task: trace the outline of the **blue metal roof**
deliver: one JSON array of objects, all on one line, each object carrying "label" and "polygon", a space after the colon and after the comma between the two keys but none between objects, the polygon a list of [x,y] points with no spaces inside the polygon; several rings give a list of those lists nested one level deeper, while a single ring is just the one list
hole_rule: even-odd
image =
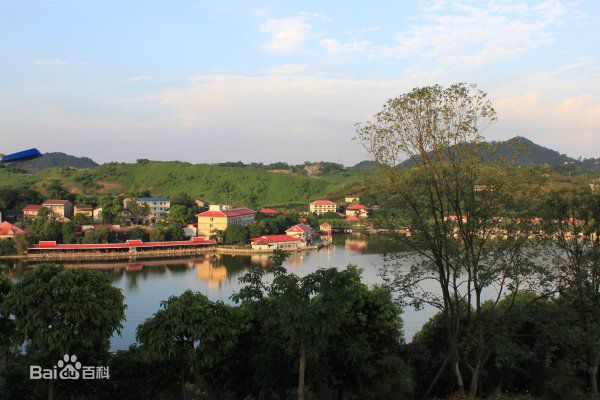
[{"label": "blue metal roof", "polygon": [[1,162],[13,162],[27,160],[39,157],[42,154],[35,148],[30,149],[11,154],[6,155],[1,158]]}]

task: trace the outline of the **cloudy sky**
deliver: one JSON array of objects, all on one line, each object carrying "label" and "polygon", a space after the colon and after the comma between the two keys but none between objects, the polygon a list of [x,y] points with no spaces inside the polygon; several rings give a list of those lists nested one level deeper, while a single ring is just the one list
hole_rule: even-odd
[{"label": "cloudy sky", "polygon": [[34,146],[45,152],[56,151],[89,156],[98,161],[130,161],[140,158],[197,162],[330,160],[350,165],[367,157],[353,138],[355,123],[370,118],[386,101],[414,87],[436,83],[473,82],[489,93],[500,119],[485,135],[490,139],[505,139],[519,135],[572,156],[600,156],[600,2],[595,0],[525,0],[348,1],[218,1],[0,0],[0,151],[6,153]]}]

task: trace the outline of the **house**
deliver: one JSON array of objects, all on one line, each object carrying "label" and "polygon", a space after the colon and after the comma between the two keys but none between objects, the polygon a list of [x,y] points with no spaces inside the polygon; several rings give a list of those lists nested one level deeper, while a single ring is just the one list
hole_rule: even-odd
[{"label": "house", "polygon": [[25,231],[20,228],[5,221],[0,223],[0,239],[8,238],[12,238],[16,235],[21,234],[25,234]]},{"label": "house", "polygon": [[195,201],[195,203],[198,207],[203,208],[206,206],[206,203],[202,200],[198,198],[196,198]]},{"label": "house", "polygon": [[32,219],[37,217],[38,216],[38,212],[42,207],[42,205],[38,205],[31,204],[27,205],[23,208],[23,214],[24,218],[27,218]]},{"label": "house", "polygon": [[49,217],[55,219],[65,219],[73,217],[73,207],[72,203],[68,200],[62,200],[50,199],[43,202],[42,207],[49,209]]},{"label": "house", "polygon": [[279,211],[272,209],[264,208],[266,209],[261,209],[260,212],[262,214],[270,216],[275,216],[279,214]]},{"label": "house", "polygon": [[346,196],[345,199],[345,203],[350,204],[356,204],[360,202],[360,197],[354,196]]},{"label": "house", "polygon": [[319,215],[325,214],[331,212],[337,212],[337,204],[331,201],[327,200],[317,200],[310,203],[309,206],[310,212],[315,213]]},{"label": "house", "polygon": [[198,222],[198,236],[208,238],[216,232],[225,230],[229,224],[236,224],[244,226],[254,223],[256,211],[247,208],[231,208],[227,209],[212,209],[196,215]]},{"label": "house", "polygon": [[100,207],[95,207],[93,210],[93,214],[92,214],[94,222],[100,222],[101,220],[102,213],[103,209]]},{"label": "house", "polygon": [[346,218],[346,221],[358,221],[362,219],[359,216],[355,215],[351,215]]},{"label": "house", "polygon": [[323,223],[319,225],[321,226],[319,226],[321,234],[330,235],[331,235],[332,231],[332,226],[330,223],[326,222]]},{"label": "house", "polygon": [[197,237],[197,232],[198,230],[196,224],[187,224],[182,228],[185,236],[190,238],[195,237]]},{"label": "house", "polygon": [[86,217],[93,218],[94,211],[94,207],[90,205],[77,205],[77,203],[74,207],[74,215],[81,214],[85,216]]},{"label": "house", "polygon": [[289,235],[265,235],[260,237],[251,239],[251,244],[253,249],[262,250],[272,250],[281,249],[285,250],[302,248],[306,246],[306,243],[300,239]]},{"label": "house", "polygon": [[348,206],[346,209],[346,215],[347,217],[354,216],[360,218],[367,218],[368,216],[368,207],[365,206],[361,204],[355,204]]},{"label": "house", "polygon": [[301,223],[301,224],[294,225],[294,226],[286,230],[286,235],[290,236],[306,241],[312,236],[313,232],[312,227],[306,224]]},{"label": "house", "polygon": [[151,197],[147,198],[138,198],[137,201],[140,206],[146,204],[150,207],[150,212],[149,219],[154,222],[164,219],[168,213],[171,203],[169,198],[165,197]]}]

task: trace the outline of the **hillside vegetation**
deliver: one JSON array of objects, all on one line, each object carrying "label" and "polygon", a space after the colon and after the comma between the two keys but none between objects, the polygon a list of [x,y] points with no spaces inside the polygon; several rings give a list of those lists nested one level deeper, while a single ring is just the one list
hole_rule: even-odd
[{"label": "hillside vegetation", "polygon": [[344,186],[363,179],[362,173],[351,171],[339,171],[314,177],[293,173],[285,174],[273,172],[252,166],[236,167],[178,162],[164,162],[141,160],[134,164],[122,163],[108,163],[91,170],[82,170],[66,167],[45,169],[36,173],[29,173],[13,168],[0,168],[0,186],[31,187],[43,192],[46,185],[53,181],[58,181],[67,189],[76,193],[136,193],[147,191],[156,196],[170,196],[183,192],[210,202],[228,203],[252,206],[304,204],[308,201],[324,196],[333,191],[343,190]]}]

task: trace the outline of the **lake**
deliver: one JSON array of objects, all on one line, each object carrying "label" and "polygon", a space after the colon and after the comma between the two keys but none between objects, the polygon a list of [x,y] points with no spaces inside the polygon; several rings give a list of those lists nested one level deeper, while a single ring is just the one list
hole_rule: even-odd
[{"label": "lake", "polygon": [[[230,303],[230,296],[240,289],[239,279],[251,264],[265,266],[269,263],[269,254],[241,255],[206,254],[191,258],[156,260],[145,260],[138,262],[121,262],[69,263],[68,266],[77,267],[84,266],[106,270],[110,275],[114,285],[122,289],[126,299],[126,320],[121,336],[114,336],[111,342],[112,350],[126,349],[135,342],[135,331],[137,326],[159,309],[161,301],[171,296],[178,295],[189,289],[203,293],[212,300],[220,299]],[[334,235],[333,245],[316,251],[293,253],[286,261],[285,266],[296,275],[303,276],[323,267],[345,268],[349,264],[356,265],[363,269],[363,281],[370,284],[382,282],[378,274],[386,254],[402,251],[402,245],[391,237],[354,234],[352,235]],[[432,307],[418,311],[406,309],[403,315],[405,334],[407,340],[412,337],[435,311]],[[20,265],[12,268],[13,276],[17,278],[28,266]]]}]

